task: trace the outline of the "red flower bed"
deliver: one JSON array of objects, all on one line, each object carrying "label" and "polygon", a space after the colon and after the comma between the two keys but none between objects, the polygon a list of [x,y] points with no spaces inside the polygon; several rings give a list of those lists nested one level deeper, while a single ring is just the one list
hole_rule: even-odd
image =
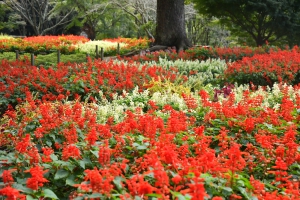
[{"label": "red flower bed", "polygon": [[228,68],[225,73],[225,77],[229,80],[235,81],[241,84],[247,84],[251,82],[256,85],[272,85],[276,82],[283,82],[295,85],[300,83],[300,53],[298,47],[294,47],[291,51],[287,50],[270,51],[270,53],[266,54],[257,54],[252,57],[245,57],[241,60],[228,64]]},{"label": "red flower bed", "polygon": [[63,35],[55,36],[47,35],[45,36],[37,36],[27,37],[22,40],[34,43],[43,44],[49,42],[50,42],[57,45],[55,46],[58,46],[63,43],[70,44],[76,44],[80,42],[87,42],[90,40],[82,36],[70,35]]},{"label": "red flower bed", "polygon": [[[215,89],[208,84],[205,89],[186,94],[169,88],[178,86],[172,83],[184,81],[186,77],[178,79],[175,67],[167,71],[162,67],[155,66],[151,67],[136,64],[132,62],[97,61],[78,64],[60,64],[51,68],[30,66],[29,62],[8,62],[2,59],[0,67],[0,104],[4,113],[0,120],[0,196],[9,199],[184,199],[211,200],[234,199],[280,200],[285,199],[300,200],[300,128],[300,85],[286,85],[281,83],[268,90],[251,90],[245,87],[236,88],[229,84],[221,89]],[[244,58],[229,65],[226,77],[230,80],[241,80],[249,76],[255,81],[271,74],[280,75],[283,81],[290,83],[296,80],[299,72],[299,50],[295,48],[291,51],[284,50],[271,51],[267,54]],[[159,93],[144,91],[149,87],[156,85],[153,79],[166,88]],[[199,57],[191,52],[181,52],[178,57],[185,59],[190,56]],[[146,55],[155,60],[161,52]],[[170,59],[176,59],[174,51],[170,50]],[[251,54],[251,50],[245,49],[245,55]],[[237,55],[237,51],[233,50],[228,54]],[[221,51],[225,59],[228,51]],[[206,53],[211,49],[201,49]],[[117,93],[119,98],[111,98]],[[133,90],[137,85],[140,91]],[[293,76],[286,71],[294,72]]]},{"label": "red flower bed", "polygon": [[[97,123],[97,109],[95,105],[76,102],[65,104],[61,102],[35,103],[27,92],[27,102],[16,111],[9,111],[1,124],[0,145],[9,153],[2,159],[4,188],[0,190],[0,194],[8,196],[8,191],[14,192],[15,196],[23,194],[37,198],[45,197],[74,199],[75,197],[98,198],[102,199],[114,197],[126,199],[157,197],[159,199],[183,198],[200,199],[207,197],[211,199],[241,199],[245,198],[270,199],[299,199],[299,177],[297,171],[300,162],[298,122],[300,114],[294,111],[300,108],[287,94],[283,97],[279,110],[269,108],[261,109],[263,98],[259,95],[250,97],[250,91],[245,91],[243,99],[237,104],[233,94],[221,103],[209,101],[209,94],[200,90],[201,102],[196,113],[192,111],[186,112],[174,110],[172,106],[167,104],[161,110],[150,101],[151,109],[146,113],[127,111],[125,119],[117,124],[112,117],[104,124]],[[166,114],[167,118],[162,118],[156,115],[157,111]],[[297,92],[296,102],[300,102],[300,96]]]},{"label": "red flower bed", "polygon": [[181,59],[184,60],[205,60],[211,58],[217,58],[224,59],[227,61],[234,61],[242,59],[244,57],[250,57],[256,54],[263,54],[268,53],[271,49],[274,51],[280,50],[278,48],[262,47],[255,48],[245,47],[236,47],[232,48],[228,47],[214,47],[216,48],[205,46],[198,47],[193,47],[184,51],[177,53],[175,48],[170,48],[164,51],[159,51],[148,53],[150,52],[143,52],[139,55],[132,56],[127,58],[122,57],[120,60],[134,60],[140,62],[149,61],[151,60],[158,61],[159,57],[168,58],[166,59],[173,60]]},{"label": "red flower bed", "polygon": [[95,98],[104,98],[99,96],[99,89],[103,92],[106,98],[110,99],[114,93],[122,93],[123,90],[130,91],[137,86],[141,89],[145,88],[147,83],[151,80],[160,77],[174,81],[176,77],[176,72],[167,71],[160,67],[153,66],[153,67],[142,66],[131,64],[114,63],[113,61],[107,62],[98,61],[79,64],[61,64],[53,68],[49,68],[30,66],[29,62],[18,61],[9,63],[8,61],[3,60],[1,64],[0,79],[0,91],[2,112],[5,110],[8,104],[16,105],[17,103],[22,101],[25,97],[25,92],[27,91],[36,92],[37,98],[45,100],[52,100],[68,98],[70,100],[74,99],[80,96],[82,100],[84,100],[89,97],[91,101]]}]

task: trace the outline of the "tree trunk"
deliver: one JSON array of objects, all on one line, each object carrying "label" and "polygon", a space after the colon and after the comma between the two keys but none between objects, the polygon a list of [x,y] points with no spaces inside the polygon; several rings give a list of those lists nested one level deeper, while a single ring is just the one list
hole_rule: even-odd
[{"label": "tree trunk", "polygon": [[85,23],[83,27],[83,31],[87,34],[88,38],[88,39],[93,40],[96,38],[96,34],[95,27],[89,23]]},{"label": "tree trunk", "polygon": [[190,42],[187,37],[186,32],[185,25],[184,0],[157,0],[157,25],[156,30],[155,45],[162,45],[170,47],[176,47],[177,52],[178,52],[191,46]]}]

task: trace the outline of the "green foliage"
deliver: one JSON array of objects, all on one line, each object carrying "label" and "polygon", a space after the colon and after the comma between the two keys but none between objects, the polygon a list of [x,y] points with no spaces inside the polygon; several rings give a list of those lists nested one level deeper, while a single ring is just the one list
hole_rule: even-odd
[{"label": "green foliage", "polygon": [[[35,57],[34,64],[37,66],[43,65],[44,66],[55,66],[57,63],[57,54],[56,52],[54,53],[47,54],[45,55],[41,54],[35,55]],[[60,62],[65,63],[69,63],[67,62],[74,63],[82,63],[87,61],[86,54],[84,53],[74,53],[76,54],[71,54],[67,55],[63,54],[60,55]],[[2,52],[4,53],[0,53],[0,58],[1,60],[5,59],[11,61],[17,60],[16,59],[16,53],[12,52]],[[21,53],[19,59],[22,60],[30,60],[31,56],[31,54],[27,53]],[[89,55],[92,57],[90,58],[95,58],[94,55]]]},{"label": "green foliage", "polygon": [[[35,60],[35,64],[36,66],[43,65],[48,66],[46,65],[51,65],[55,66],[57,63],[57,53],[50,53],[52,54],[42,55],[38,55]],[[66,55],[64,54],[60,55],[60,62],[65,63],[82,63],[87,61],[87,58],[85,53],[78,53],[74,54]],[[95,57],[93,55],[89,55],[93,58]]]},{"label": "green foliage", "polygon": [[[204,0],[192,0],[196,5],[196,9],[198,9],[200,13],[209,16],[214,16],[220,19],[220,22],[228,27],[233,35],[240,36],[245,39],[244,41],[250,45],[254,43],[259,47],[267,42],[274,42],[284,38],[284,36],[289,36],[289,38],[293,38],[295,43],[295,39],[299,33],[300,30],[298,25],[299,23],[300,5],[300,1],[266,1],[262,2],[259,0],[250,0],[252,1],[243,0],[239,1],[235,0],[228,0],[224,1],[212,0],[208,1]],[[252,42],[247,39],[251,38]]]}]

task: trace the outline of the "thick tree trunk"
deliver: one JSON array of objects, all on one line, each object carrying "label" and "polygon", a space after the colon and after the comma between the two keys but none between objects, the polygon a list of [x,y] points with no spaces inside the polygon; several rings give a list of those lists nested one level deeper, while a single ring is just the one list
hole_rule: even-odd
[{"label": "thick tree trunk", "polygon": [[185,23],[184,0],[157,0],[157,25],[156,30],[155,45],[161,45],[171,47],[176,47],[177,52],[187,48],[191,46],[186,34]]}]

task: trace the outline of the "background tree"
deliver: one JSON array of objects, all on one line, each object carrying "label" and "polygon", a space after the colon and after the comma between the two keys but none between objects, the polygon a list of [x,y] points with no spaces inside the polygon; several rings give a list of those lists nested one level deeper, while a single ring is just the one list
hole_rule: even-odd
[{"label": "background tree", "polygon": [[67,5],[74,8],[76,12],[76,15],[74,16],[72,22],[66,27],[68,28],[76,26],[81,28],[81,31],[87,34],[88,38],[93,40],[96,38],[97,30],[98,23],[103,16],[103,14],[106,10],[109,5],[111,4],[110,1],[102,0],[84,0],[86,1],[78,0],[67,0]]},{"label": "background tree", "polygon": [[191,44],[186,35],[185,17],[184,0],[157,0],[157,22],[155,40],[155,45],[171,46],[175,46],[178,52],[191,46]]},{"label": "background tree", "polygon": [[214,17],[208,17],[201,14],[200,15],[196,9],[195,11],[194,4],[192,3],[188,3],[190,4],[185,5],[185,15],[187,35],[188,39],[190,40],[193,45],[199,45],[222,46],[228,46],[231,42],[228,40],[230,33],[225,26],[220,24],[218,19]]},{"label": "background tree", "polygon": [[14,11],[19,14],[26,23],[28,25],[32,27],[34,35],[44,35],[52,31],[62,25],[65,25],[70,22],[71,19],[67,17],[69,17],[73,11],[73,9],[67,6],[62,2],[58,3],[57,1],[47,0],[4,0],[7,6],[8,6]]},{"label": "background tree", "polygon": [[26,35],[26,30],[25,25],[26,27],[26,23],[21,17],[21,16],[8,7],[4,2],[0,2],[0,29],[1,33],[4,33],[14,35]]},{"label": "background tree", "polygon": [[266,41],[271,42],[287,39],[287,36],[294,38],[299,32],[299,23],[300,0],[282,0],[278,1],[272,0],[267,0],[263,1],[259,0],[225,0],[221,1],[217,0],[193,0],[196,6],[196,8],[200,13],[211,17],[213,16],[219,18],[221,23],[227,26],[233,35],[240,36],[249,40],[244,40],[250,45],[255,45],[259,46],[264,45]]},{"label": "background tree", "polygon": [[114,3],[116,5],[126,13],[133,18],[134,22],[135,22],[134,25],[137,31],[137,37],[141,37],[146,36],[149,38],[154,39],[154,35],[156,19],[156,0],[115,0]]},{"label": "background tree", "polygon": [[[124,37],[130,38],[137,37],[138,35],[139,30],[134,19],[133,19],[131,15],[130,15],[120,8],[114,5],[110,5],[106,10],[101,17],[99,23],[98,21],[97,34],[97,39],[111,38]],[[138,36],[145,36],[145,34],[141,35]]]}]

